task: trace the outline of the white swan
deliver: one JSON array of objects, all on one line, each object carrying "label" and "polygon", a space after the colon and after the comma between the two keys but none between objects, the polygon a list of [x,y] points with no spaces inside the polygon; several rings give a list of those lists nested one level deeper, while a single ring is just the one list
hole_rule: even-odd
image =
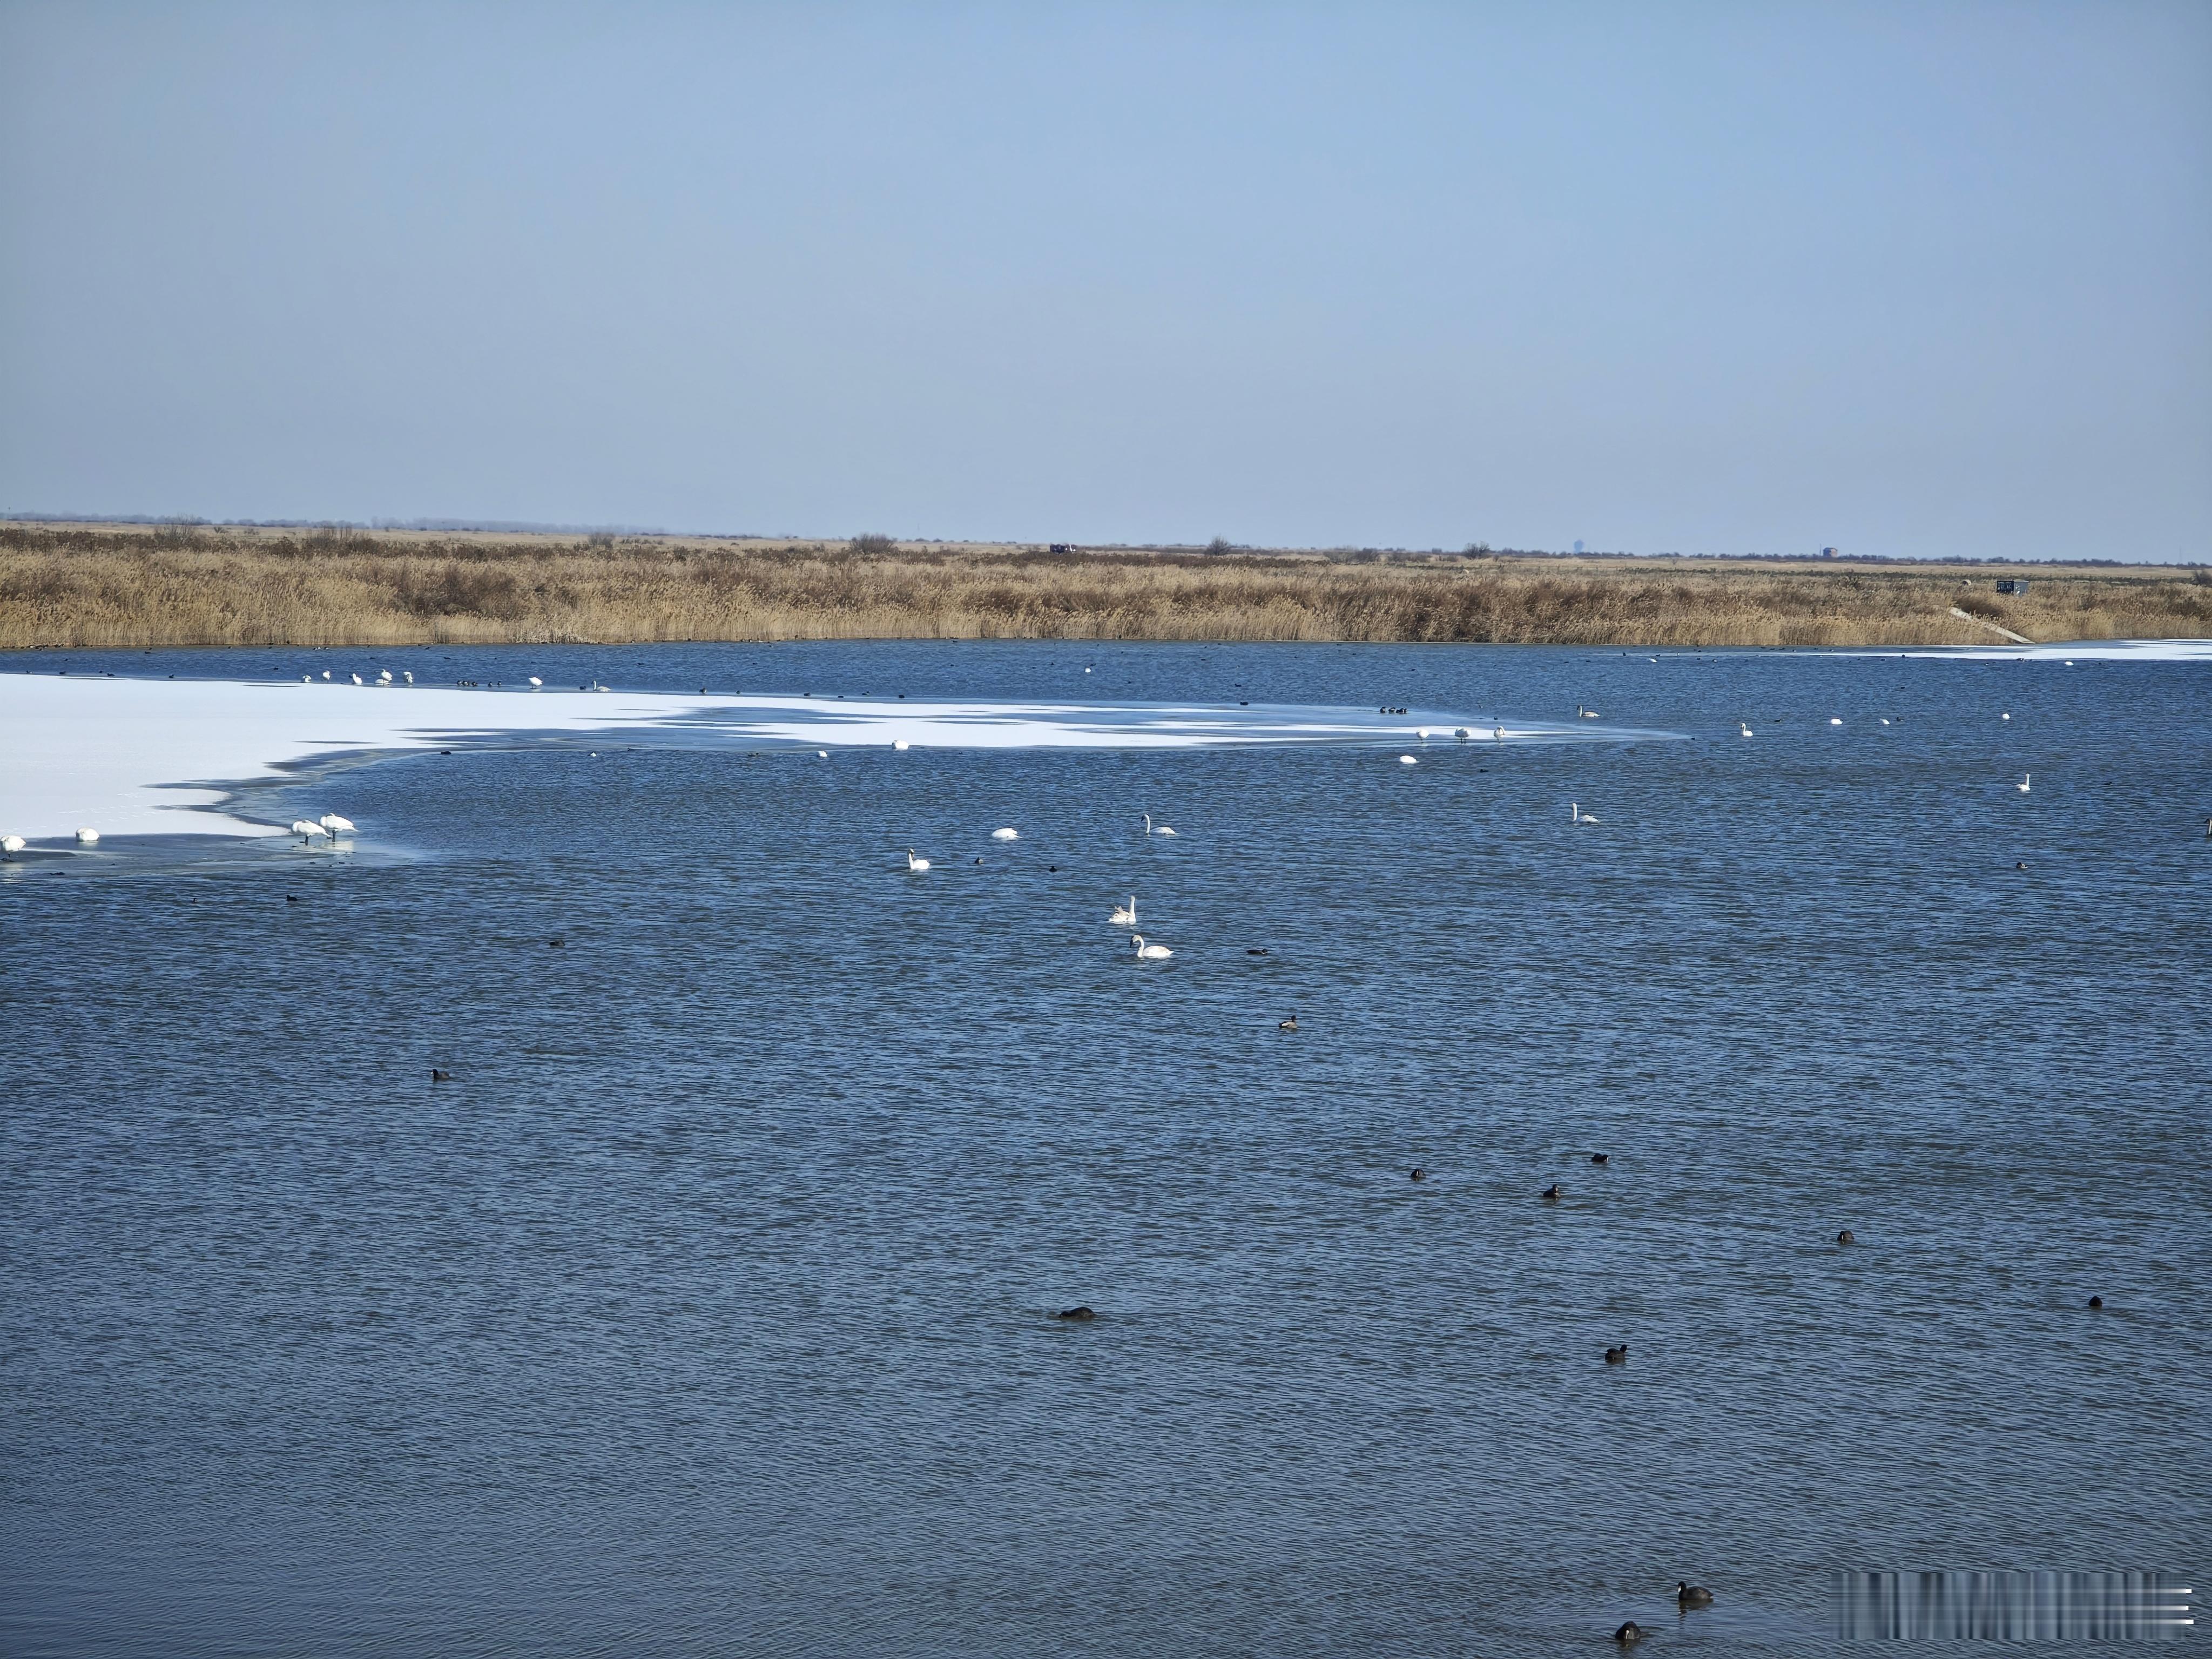
[{"label": "white swan", "polygon": [[1840,717],[1831,717],[1828,723],[1832,726],[1840,726],[1844,723]]},{"label": "white swan", "polygon": [[402,671],[404,678],[408,684],[412,685],[415,682],[415,678],[410,671]]},{"label": "white swan", "polygon": [[532,676],[528,678],[528,683],[534,690],[542,688],[543,682],[540,677]]},{"label": "white swan", "polygon": [[393,677],[390,670],[380,672],[377,681],[380,685],[388,686],[392,681]]},{"label": "white swan", "polygon": [[913,848],[909,848],[906,850],[907,867],[908,871],[915,872],[925,872],[932,868],[929,860],[917,858]]},{"label": "white swan", "polygon": [[325,681],[330,681],[332,678],[331,671],[323,671],[321,678]]},{"label": "white swan", "polygon": [[10,834],[0,838],[0,856],[10,857],[24,849],[27,843],[21,835]]},{"label": "white swan", "polygon": [[1468,728],[1464,727],[1455,728],[1454,735],[1455,739],[1462,740],[1466,740],[1469,738],[1470,733]]},{"label": "white swan", "polygon": [[1426,742],[1430,736],[1430,732],[1428,728],[1418,728],[1417,732],[1417,738],[1423,742]]},{"label": "white swan", "polygon": [[2001,713],[2001,720],[2009,720],[2012,717],[2008,712]]},{"label": "white swan", "polygon": [[1493,731],[1493,739],[1502,743],[1505,738],[1505,731],[1502,726],[1497,726]]},{"label": "white swan", "polygon": [[2032,775],[2024,773],[2022,780],[2015,787],[2020,793],[2029,793],[2031,788],[2031,780]]},{"label": "white swan", "polygon": [[1146,827],[1146,832],[1148,836],[1155,835],[1170,836],[1176,835],[1176,831],[1171,828],[1164,824],[1155,827],[1151,815],[1147,814],[1144,817]]},{"label": "white swan", "polygon": [[908,750],[909,746],[908,741],[903,738],[895,739],[893,745],[894,750],[897,751],[904,751]]},{"label": "white swan", "polygon": [[1137,957],[1140,959],[1165,959],[1175,953],[1169,947],[1155,945],[1147,945],[1141,935],[1132,935],[1133,944]]},{"label": "white swan", "polygon": [[1018,830],[1011,827],[1003,827],[991,832],[991,838],[999,841],[1014,841],[1019,838]]},{"label": "white swan", "polygon": [[1753,730],[1747,725],[1740,722],[1740,732],[1742,738],[1750,738],[1754,735]]},{"label": "white swan", "polygon": [[829,759],[829,751],[817,750],[817,753],[818,758]]},{"label": "white swan", "polygon": [[302,683],[312,684],[313,680],[312,675],[302,675]]},{"label": "white swan", "polygon": [[319,824],[307,820],[295,820],[290,826],[290,831],[301,836],[303,847],[313,837],[324,836],[329,833]]},{"label": "white swan", "polygon": [[1571,803],[1571,823],[1595,824],[1601,822],[1593,816],[1581,812],[1577,803]]},{"label": "white swan", "polygon": [[1136,901],[1133,894],[1126,908],[1117,908],[1109,917],[1109,924],[1126,927],[1133,927],[1137,922]]},{"label": "white swan", "polygon": [[88,846],[95,844],[100,840],[100,832],[95,829],[83,826],[76,832],[75,839],[80,844]]},{"label": "white swan", "polygon": [[333,843],[342,832],[353,832],[356,826],[349,819],[337,814],[325,814],[318,820],[322,829],[328,833]]},{"label": "white swan", "polygon": [[1401,755],[1399,758],[1401,764],[1410,765],[1419,764],[1416,757],[1411,755]]},{"label": "white swan", "polygon": [[352,684],[357,686],[362,686],[364,683],[358,673],[352,673],[349,675]]}]

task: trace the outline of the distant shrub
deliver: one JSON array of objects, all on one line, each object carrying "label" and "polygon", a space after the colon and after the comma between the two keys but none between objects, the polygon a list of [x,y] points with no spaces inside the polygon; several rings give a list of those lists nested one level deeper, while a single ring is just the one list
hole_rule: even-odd
[{"label": "distant shrub", "polygon": [[847,550],[852,554],[875,556],[886,556],[896,552],[896,542],[886,534],[864,533],[851,538]]}]

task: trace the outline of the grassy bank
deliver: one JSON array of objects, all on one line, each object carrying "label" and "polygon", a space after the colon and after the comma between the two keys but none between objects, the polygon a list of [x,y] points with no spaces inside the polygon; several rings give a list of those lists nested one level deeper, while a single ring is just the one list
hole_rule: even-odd
[{"label": "grassy bank", "polygon": [[1009,638],[1842,646],[1993,643],[1999,635],[1952,611],[1956,606],[2036,641],[2212,635],[2212,582],[2203,574],[2153,567],[2031,569],[2025,597],[1997,596],[1995,568],[1364,556],[1087,550],[1065,555],[1005,547],[863,542],[849,544],[734,540],[14,524],[0,526],[0,647],[923,638]]}]

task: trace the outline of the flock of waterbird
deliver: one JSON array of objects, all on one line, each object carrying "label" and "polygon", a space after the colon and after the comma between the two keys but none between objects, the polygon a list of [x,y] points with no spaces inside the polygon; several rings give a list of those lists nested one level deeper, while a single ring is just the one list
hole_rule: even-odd
[{"label": "flock of waterbird", "polygon": [[[356,828],[349,821],[336,815],[325,815],[316,821],[295,820],[289,828],[307,845],[320,838],[334,847],[341,836]],[[9,860],[26,850],[28,842],[20,834],[0,836],[0,860]],[[371,681],[354,672],[347,676],[355,685],[389,687],[396,683],[392,671],[383,670]],[[1600,825],[1602,821],[1571,801],[1571,824]],[[75,841],[84,848],[96,845],[100,838],[98,830],[84,826],[75,832]],[[1174,836],[1177,831],[1144,816],[1146,836]],[[917,858],[913,848],[908,848],[906,866],[910,872],[930,870],[930,860]],[[1137,954],[1152,959],[1173,954],[1162,947],[1140,945]],[[994,840],[1011,841],[1018,837],[1014,828],[1002,828],[992,832]],[[1473,741],[1476,733],[1462,726],[1453,730],[1455,741]],[[2032,775],[2025,773],[2014,787],[2019,793],[2032,793]],[[1492,728],[1492,740],[1502,744],[1506,738],[1505,728],[1500,724]],[[1578,704],[1578,718],[1600,719],[1599,712]],[[1747,722],[1739,721],[1740,736],[1749,739],[1756,735]],[[1402,753],[1398,758],[1401,765],[1418,765],[1418,757]],[[908,740],[898,738],[890,745],[897,752],[909,750]],[[1414,734],[1424,744],[1432,736],[1431,729],[1421,726]],[[416,683],[411,671],[401,671],[400,679],[409,686]],[[602,692],[609,689],[595,681],[579,689]],[[542,688],[543,678],[532,675],[526,682],[533,689]],[[1829,726],[1844,726],[1842,717],[1829,717]],[[1384,708],[1379,713],[1405,714],[1403,708]],[[817,749],[817,758],[829,759],[829,750]],[[323,671],[321,679],[332,682],[332,671]],[[1880,716],[1880,725],[1890,727],[1893,720]],[[2002,722],[2012,720],[2009,711],[2000,714]],[[2207,820],[2207,837],[2212,837],[2212,820]],[[302,675],[302,683],[313,684],[313,675]]]},{"label": "flock of waterbird", "polygon": [[[1172,957],[1176,952],[1170,947],[1146,941],[1142,935],[1132,933],[1131,940],[1134,957],[1141,961],[1159,961]],[[1126,907],[1117,906],[1109,918],[1109,925],[1132,928],[1137,926],[1137,899],[1132,895]],[[926,873],[933,867],[931,860],[918,856],[915,848],[909,847],[904,850],[904,867],[909,873]],[[1146,837],[1175,837],[1178,831],[1147,814],[1142,816]],[[990,831],[992,840],[1009,842],[1019,839],[1019,830],[1008,825]],[[1294,1022],[1289,1022],[1284,1029],[1296,1030]]]}]

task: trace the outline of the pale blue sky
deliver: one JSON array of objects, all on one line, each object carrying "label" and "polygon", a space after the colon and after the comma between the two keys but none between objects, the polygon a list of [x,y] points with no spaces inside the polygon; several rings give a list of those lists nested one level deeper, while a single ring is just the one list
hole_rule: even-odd
[{"label": "pale blue sky", "polygon": [[2212,558],[2212,5],[2185,3],[1395,6],[128,5],[0,3],[0,509],[354,519],[438,516],[803,533],[1428,546],[1492,544],[1661,551]]}]

